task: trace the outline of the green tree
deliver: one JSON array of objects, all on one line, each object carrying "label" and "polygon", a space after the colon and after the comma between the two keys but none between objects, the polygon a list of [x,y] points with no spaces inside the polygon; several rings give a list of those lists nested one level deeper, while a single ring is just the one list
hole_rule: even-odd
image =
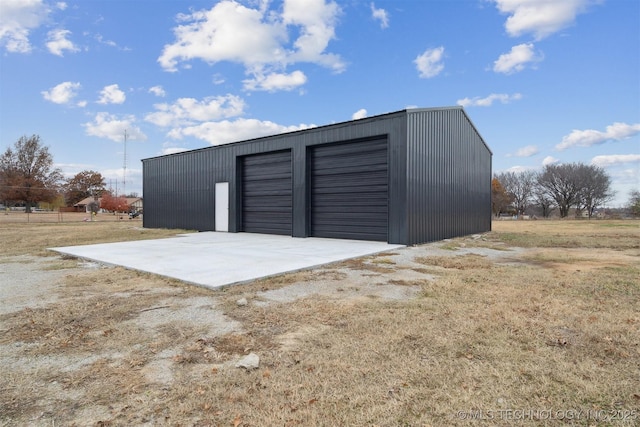
[{"label": "green tree", "polygon": [[72,206],[84,199],[91,196],[100,197],[105,190],[105,179],[100,173],[92,170],[86,170],[78,173],[74,176],[66,180],[64,187],[64,195],[67,206]]},{"label": "green tree", "polygon": [[0,199],[7,203],[14,202],[24,202],[26,206],[26,212],[31,212],[31,207],[40,202],[50,202],[55,199],[62,176],[61,171],[53,166],[53,158],[47,147],[42,145],[38,134],[30,137],[23,136],[13,146],[8,148],[0,157]]}]

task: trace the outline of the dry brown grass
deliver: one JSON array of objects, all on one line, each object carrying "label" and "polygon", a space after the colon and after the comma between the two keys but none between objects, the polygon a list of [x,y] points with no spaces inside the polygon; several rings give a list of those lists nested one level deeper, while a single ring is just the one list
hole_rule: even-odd
[{"label": "dry brown grass", "polygon": [[550,248],[599,248],[619,250],[640,249],[640,224],[636,221],[567,220],[553,221],[539,220],[541,221],[498,221],[493,223],[495,232],[493,236],[503,243],[514,246]]},{"label": "dry brown grass", "polygon": [[173,236],[186,230],[144,229],[140,220],[114,220],[110,214],[100,214],[97,221],[91,222],[81,221],[87,215],[72,213],[64,213],[65,217],[73,215],[73,219],[69,219],[65,222],[41,222],[37,223],[11,222],[6,218],[12,218],[12,215],[27,215],[23,213],[13,213],[8,216],[0,214],[0,235],[2,239],[0,246],[0,256],[12,256],[28,254],[41,256],[56,255],[45,248],[81,245],[88,244],[150,239]]},{"label": "dry brown grass", "polygon": [[[384,275],[402,268],[401,251],[341,263],[319,270],[292,273],[218,291],[208,291],[150,275],[114,268],[95,270],[70,269],[57,300],[44,307],[26,309],[0,317],[0,357],[13,363],[4,366],[0,381],[0,422],[9,425],[168,425],[281,426],[566,425],[572,423],[557,418],[568,410],[585,411],[571,425],[637,426],[640,403],[640,306],[638,222],[580,221],[497,222],[484,239],[459,238],[446,242],[451,256],[417,256],[411,268],[438,275],[437,280],[389,279],[404,286],[422,286],[419,298],[395,302],[366,299],[337,300],[313,295],[290,303],[236,305],[237,298],[302,282],[339,281],[350,287],[345,271]],[[240,329],[217,334],[203,317],[171,320],[170,314],[182,307],[196,304],[204,311],[210,305],[223,311],[226,320],[238,322]],[[54,236],[3,250],[2,255],[40,254],[50,241],[70,242],[86,233],[85,223],[73,227],[48,229]],[[235,359],[252,351],[260,355],[260,368],[249,372],[234,367]],[[459,253],[455,248],[498,247],[505,253],[502,259]],[[1,228],[0,237],[16,238],[23,232],[37,237],[37,230]],[[510,245],[531,248],[523,252],[509,252]],[[102,235],[114,240],[106,224]],[[481,415],[492,420],[462,419]],[[112,233],[120,233],[120,224],[113,224]],[[533,419],[542,416],[553,410],[550,419]],[[160,323],[142,322],[152,316]],[[528,411],[528,418],[512,411]]]}]

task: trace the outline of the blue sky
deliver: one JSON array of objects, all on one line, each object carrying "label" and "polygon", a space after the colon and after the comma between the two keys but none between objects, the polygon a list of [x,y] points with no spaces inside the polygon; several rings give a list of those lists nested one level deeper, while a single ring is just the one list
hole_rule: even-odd
[{"label": "blue sky", "polygon": [[[580,162],[605,167],[618,194],[609,206],[624,206],[632,189],[640,189],[640,3],[636,0],[362,0],[248,0],[244,1],[158,0],[0,0],[0,150],[4,151],[23,135],[39,134],[66,177],[87,169],[101,172],[114,189],[130,191],[142,192],[141,162],[143,158],[391,112],[410,107],[463,106],[494,153],[493,172],[541,168],[547,163]],[[128,135],[126,147],[126,176],[124,172],[124,131]]]}]

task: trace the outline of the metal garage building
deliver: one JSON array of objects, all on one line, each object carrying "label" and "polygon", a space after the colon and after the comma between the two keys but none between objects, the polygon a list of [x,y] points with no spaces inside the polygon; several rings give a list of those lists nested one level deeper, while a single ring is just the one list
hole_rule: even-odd
[{"label": "metal garage building", "polygon": [[383,241],[409,245],[486,231],[491,229],[491,151],[461,107],[410,109],[363,119],[147,159],[143,159],[144,226],[152,228],[178,228],[213,231],[245,232]]}]

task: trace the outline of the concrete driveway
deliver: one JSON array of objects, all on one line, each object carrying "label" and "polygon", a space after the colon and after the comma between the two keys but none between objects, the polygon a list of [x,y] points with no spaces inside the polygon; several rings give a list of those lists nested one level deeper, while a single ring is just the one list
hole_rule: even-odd
[{"label": "concrete driveway", "polygon": [[182,234],[172,238],[52,248],[49,249],[62,253],[107,264],[116,265],[169,277],[210,288],[216,288],[224,286],[343,260],[377,253],[404,247],[380,242],[316,238],[295,238],[284,236],[244,233],[200,232],[202,233]]}]

